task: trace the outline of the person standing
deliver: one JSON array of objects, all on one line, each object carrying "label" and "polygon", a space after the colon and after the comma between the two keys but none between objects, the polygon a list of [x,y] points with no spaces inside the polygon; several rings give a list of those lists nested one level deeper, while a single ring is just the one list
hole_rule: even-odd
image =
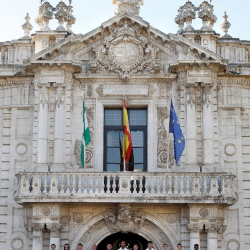
[{"label": "person standing", "polygon": [[182,250],[182,244],[179,243],[177,246],[177,248],[178,250]]},{"label": "person standing", "polygon": [[97,248],[96,244],[93,244],[92,246],[92,250],[97,250]]},{"label": "person standing", "polygon": [[126,241],[121,241],[120,245],[121,245],[120,249],[118,250],[128,250],[128,248],[126,246]]},{"label": "person standing", "polygon": [[113,244],[109,243],[107,245],[107,250],[112,250],[112,245]]},{"label": "person standing", "polygon": [[194,245],[194,250],[199,250],[199,245],[197,244]]},{"label": "person standing", "polygon": [[154,250],[152,241],[148,241],[148,245],[147,243],[148,247],[146,250]]},{"label": "person standing", "polygon": [[56,245],[55,244],[51,244],[51,250],[55,250],[56,249]]},{"label": "person standing", "polygon": [[83,248],[83,246],[80,242],[78,245],[78,250],[82,250]]},{"label": "person standing", "polygon": [[70,250],[69,244],[65,244],[64,246],[64,250]]},{"label": "person standing", "polygon": [[139,248],[138,244],[136,242],[133,246],[133,250],[138,250]]},{"label": "person standing", "polygon": [[168,249],[168,245],[166,244],[167,243],[163,244],[163,250],[167,250]]}]

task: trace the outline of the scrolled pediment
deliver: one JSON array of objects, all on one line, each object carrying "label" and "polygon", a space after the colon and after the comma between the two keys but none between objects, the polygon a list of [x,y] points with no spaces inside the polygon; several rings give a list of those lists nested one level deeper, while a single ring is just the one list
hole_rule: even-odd
[{"label": "scrolled pediment", "polygon": [[148,43],[146,37],[142,36],[136,37],[136,31],[131,27],[130,27],[125,23],[123,26],[115,30],[116,36],[115,38],[111,38],[111,40],[103,44],[95,45],[93,49],[95,53],[95,59],[90,60],[89,70],[90,68],[91,73],[108,73],[110,72],[119,73],[122,79],[126,81],[130,79],[130,75],[137,72],[144,73],[158,73],[162,70],[162,66],[158,58],[159,48],[153,43]]}]

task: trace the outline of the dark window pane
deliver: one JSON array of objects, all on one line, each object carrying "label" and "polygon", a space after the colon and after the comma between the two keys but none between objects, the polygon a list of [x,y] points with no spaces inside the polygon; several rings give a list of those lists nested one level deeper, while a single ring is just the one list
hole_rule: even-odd
[{"label": "dark window pane", "polygon": [[131,133],[132,143],[133,147],[142,147],[144,146],[143,142],[144,144],[144,138],[143,134],[144,135],[143,131],[131,131]]},{"label": "dark window pane", "polygon": [[113,110],[105,110],[105,125],[108,126],[121,126],[122,124],[122,110],[120,109],[115,110],[115,109]]},{"label": "dark window pane", "polygon": [[143,155],[144,157],[143,152],[144,151],[143,148],[133,148],[134,159],[134,163],[143,163]]},{"label": "dark window pane", "polygon": [[134,164],[134,170],[143,170],[143,164]]},{"label": "dark window pane", "polygon": [[107,164],[107,171],[110,172],[118,172],[119,171],[120,173],[120,164]]},{"label": "dark window pane", "polygon": [[120,154],[122,154],[122,150],[119,149],[121,148],[108,148],[107,151],[107,162],[110,163],[118,163],[122,162],[122,158],[121,160],[122,155]]},{"label": "dark window pane", "polygon": [[147,110],[135,110],[131,109],[130,111],[129,109],[129,113],[130,125],[132,126],[147,125]]},{"label": "dark window pane", "polygon": [[[123,133],[119,131],[108,131],[107,134],[107,146],[110,147],[122,147],[123,143]],[[120,136],[120,140],[119,138]]]}]

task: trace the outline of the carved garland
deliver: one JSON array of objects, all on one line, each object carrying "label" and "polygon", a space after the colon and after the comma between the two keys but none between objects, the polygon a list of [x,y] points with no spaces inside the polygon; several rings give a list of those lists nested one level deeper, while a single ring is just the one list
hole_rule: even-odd
[{"label": "carved garland", "polygon": [[[166,107],[158,107],[157,109],[158,127],[157,134],[158,138],[157,155],[157,167],[160,168],[165,168],[167,167],[168,151],[168,137],[167,132],[165,128],[164,122],[168,117],[168,108]],[[170,166],[174,165],[173,143],[172,141],[171,141],[169,146],[170,154],[169,164]]]}]

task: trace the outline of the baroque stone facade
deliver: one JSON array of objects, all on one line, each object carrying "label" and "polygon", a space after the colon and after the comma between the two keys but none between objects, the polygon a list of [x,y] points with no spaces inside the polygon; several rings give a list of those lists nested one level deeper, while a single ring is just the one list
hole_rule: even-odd
[{"label": "baroque stone facade", "polygon": [[[30,36],[32,24],[28,13],[23,24],[24,36],[17,40],[0,43],[0,240],[0,249],[26,250],[47,250],[53,242],[61,250],[66,242],[74,250],[80,241],[89,250],[92,244],[100,245],[109,237],[115,234],[141,236],[145,241],[152,240],[155,249],[160,250],[163,243],[167,243],[170,250],[174,250],[179,242],[185,250],[193,250],[194,244],[199,244],[201,250],[246,250],[250,248],[249,206],[250,160],[250,42],[233,38],[228,34],[231,26],[229,17],[224,12],[221,37],[213,29],[216,19],[213,6],[205,0],[197,7],[189,1],[179,8],[175,21],[179,27],[177,34],[164,34],[139,17],[144,0],[111,0],[115,7],[115,16],[105,22],[98,28],[85,35],[73,34],[72,27],[76,20],[73,14],[73,6],[61,1],[54,7],[47,1],[41,3],[36,21],[41,29]],[[132,172],[106,172],[106,144],[105,110],[121,109],[124,98],[129,109],[146,111],[146,123],[143,128],[146,134],[144,138],[144,169]],[[186,146],[179,164],[175,166],[173,136],[168,134],[170,105],[172,99],[185,138]],[[83,97],[92,140],[86,149],[85,169],[81,168],[82,108]],[[191,23],[197,16],[202,20],[201,29],[195,30]],[[57,30],[50,30],[49,23],[54,17],[59,24]],[[116,249],[121,239],[117,238],[113,243]],[[140,249],[144,248],[144,243],[140,242]]]}]

